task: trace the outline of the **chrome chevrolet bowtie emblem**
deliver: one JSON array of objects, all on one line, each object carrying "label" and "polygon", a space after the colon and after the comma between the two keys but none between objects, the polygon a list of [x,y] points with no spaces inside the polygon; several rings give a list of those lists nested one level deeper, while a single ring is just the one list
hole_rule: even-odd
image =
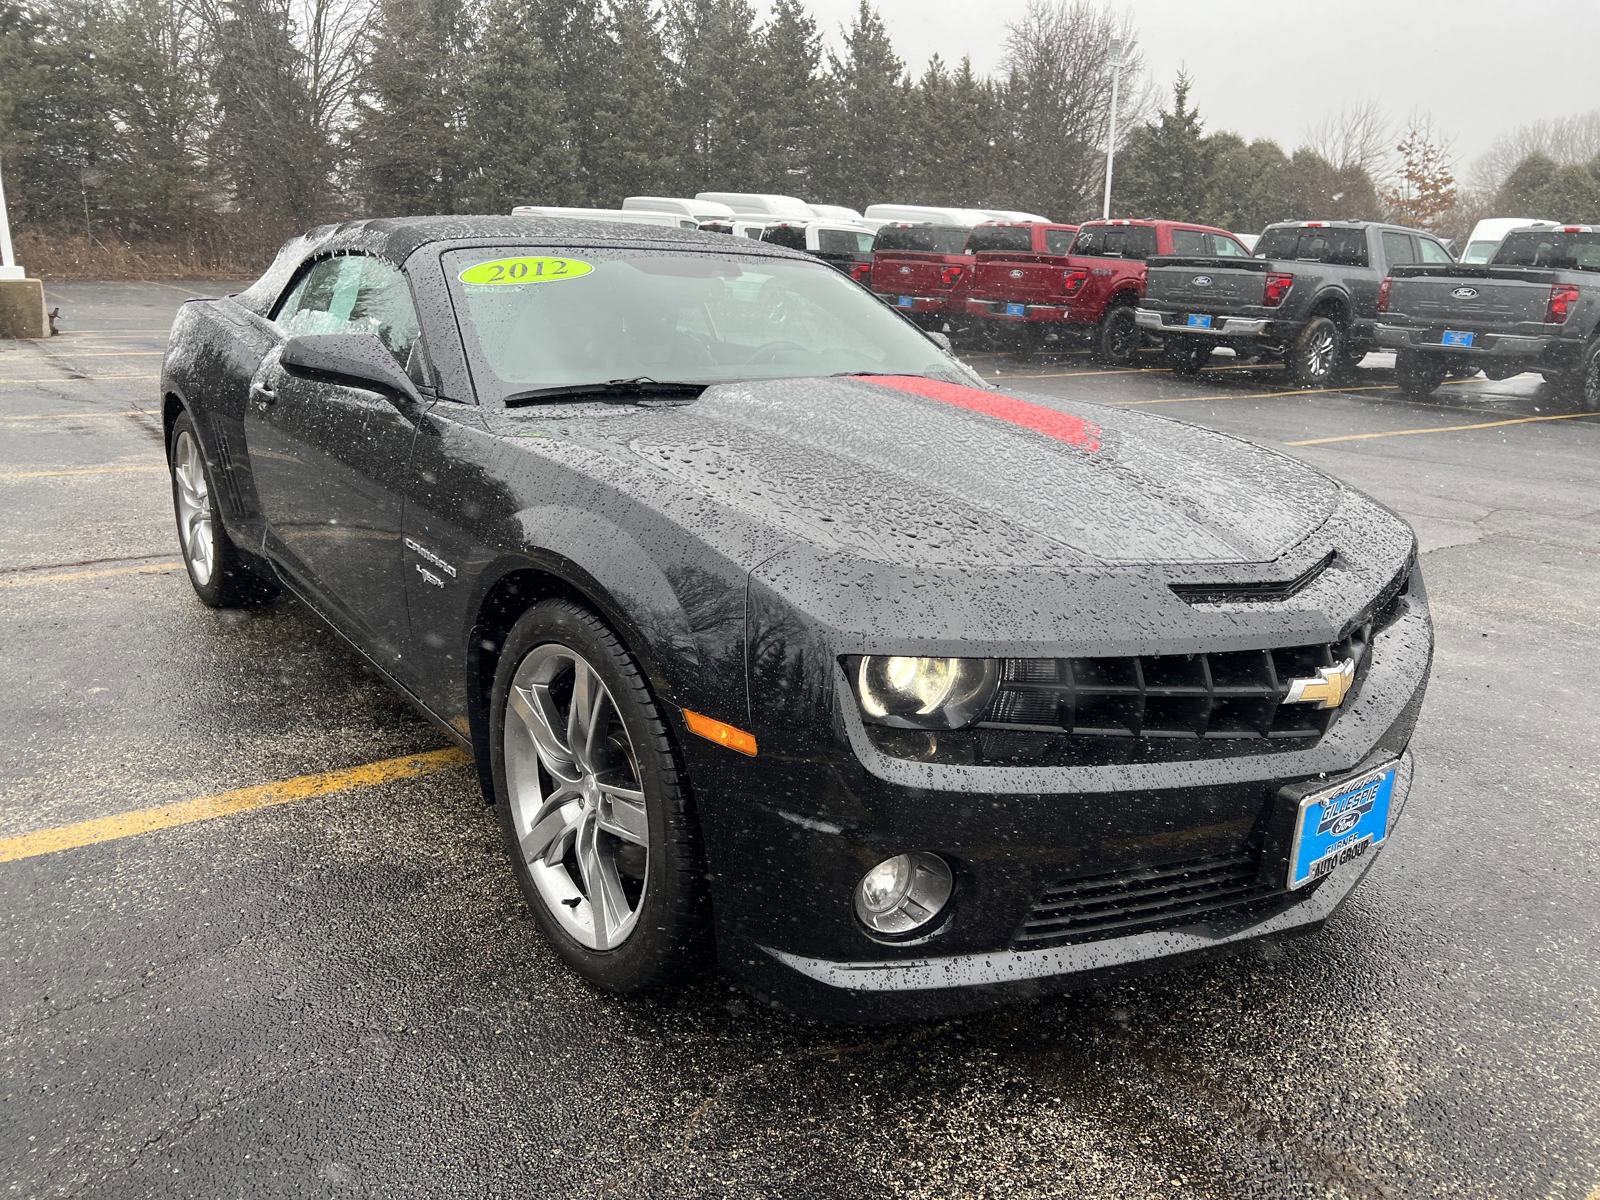
[{"label": "chrome chevrolet bowtie emblem", "polygon": [[1318,668],[1315,676],[1292,679],[1284,703],[1308,703],[1326,709],[1339,707],[1352,688],[1355,671],[1355,663],[1353,659],[1347,658],[1338,664]]}]

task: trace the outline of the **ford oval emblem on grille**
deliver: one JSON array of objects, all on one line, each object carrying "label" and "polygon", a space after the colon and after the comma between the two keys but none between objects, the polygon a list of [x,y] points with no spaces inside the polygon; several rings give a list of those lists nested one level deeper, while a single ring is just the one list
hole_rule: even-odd
[{"label": "ford oval emblem on grille", "polygon": [[1193,285],[1198,286],[1210,286],[1212,283],[1212,277],[1205,275],[1194,276],[1192,280]]},{"label": "ford oval emblem on grille", "polygon": [[1019,279],[1023,277],[1024,273],[1022,270],[1019,269],[1010,271],[1010,278]]},{"label": "ford oval emblem on grille", "polygon": [[1456,299],[1465,300],[1469,300],[1478,297],[1479,293],[1476,288],[1463,286],[1452,291],[1451,296]]}]

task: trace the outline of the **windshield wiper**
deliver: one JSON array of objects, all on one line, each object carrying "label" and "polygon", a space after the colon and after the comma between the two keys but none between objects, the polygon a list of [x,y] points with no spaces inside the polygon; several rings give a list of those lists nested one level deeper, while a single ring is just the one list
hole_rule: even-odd
[{"label": "windshield wiper", "polygon": [[508,395],[504,400],[506,406],[572,399],[607,399],[630,400],[655,397],[697,397],[710,385],[691,381],[660,381],[647,376],[640,376],[592,383],[560,385],[527,390]]}]

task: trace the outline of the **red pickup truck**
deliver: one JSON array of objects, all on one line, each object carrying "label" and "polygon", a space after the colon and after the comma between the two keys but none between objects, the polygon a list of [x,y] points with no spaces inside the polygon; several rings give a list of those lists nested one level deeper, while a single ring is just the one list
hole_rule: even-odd
[{"label": "red pickup truck", "polygon": [[1249,252],[1231,233],[1220,229],[1172,221],[1126,219],[1083,223],[1069,248],[1043,253],[984,252],[977,255],[963,304],[969,318],[1019,325],[1025,352],[1039,348],[1048,332],[1090,339],[1100,361],[1122,364],[1130,360],[1143,339],[1134,317],[1134,306],[1145,290],[1146,259],[1159,255],[1196,253],[1249,258]]},{"label": "red pickup truck", "polygon": [[873,262],[867,286],[924,328],[941,330],[948,315],[960,315],[960,292],[973,262],[965,247],[972,230],[968,226],[925,223],[890,222],[879,227],[873,247]]}]

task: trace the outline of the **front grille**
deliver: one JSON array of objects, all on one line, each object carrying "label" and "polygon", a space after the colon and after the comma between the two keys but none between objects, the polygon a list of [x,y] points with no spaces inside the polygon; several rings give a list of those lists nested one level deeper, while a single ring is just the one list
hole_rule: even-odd
[{"label": "front grille", "polygon": [[1020,948],[1039,948],[1119,937],[1192,923],[1207,914],[1242,908],[1282,893],[1283,889],[1259,880],[1260,851],[1243,850],[1225,856],[1194,859],[1145,869],[1107,873],[1064,881],[1048,887],[1032,907],[1012,943]]},{"label": "front grille", "polygon": [[999,689],[980,727],[1068,733],[1087,737],[1152,738],[1253,738],[1314,740],[1322,736],[1339,710],[1307,704],[1284,705],[1290,682],[1351,657],[1360,679],[1373,626],[1366,622],[1341,642],[1297,647],[1172,655],[1005,660]]}]

